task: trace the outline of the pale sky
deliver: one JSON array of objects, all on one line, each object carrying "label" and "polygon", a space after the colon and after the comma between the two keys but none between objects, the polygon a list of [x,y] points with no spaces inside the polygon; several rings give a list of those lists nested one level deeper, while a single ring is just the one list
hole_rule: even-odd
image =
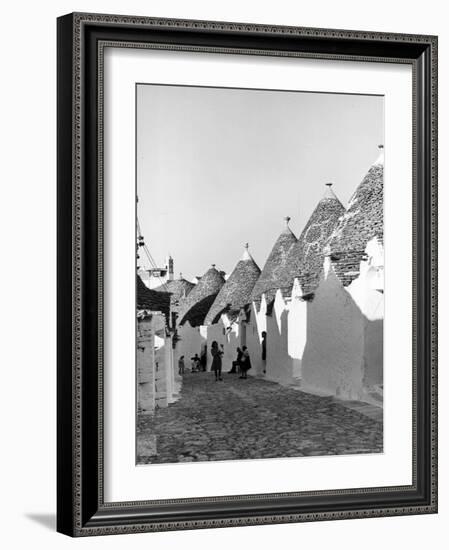
[{"label": "pale sky", "polygon": [[213,264],[229,274],[242,255],[244,243],[249,242],[251,253],[261,270],[275,241],[284,227],[284,216],[291,216],[290,226],[297,237],[325,191],[325,182],[334,182],[333,190],[345,206],[356,187],[378,155],[378,144],[384,143],[384,99],[376,96],[151,85],[137,85],[137,173],[138,215],[145,241],[157,265],[163,265],[168,252],[174,257],[176,277],[181,271],[186,279],[201,275]]}]

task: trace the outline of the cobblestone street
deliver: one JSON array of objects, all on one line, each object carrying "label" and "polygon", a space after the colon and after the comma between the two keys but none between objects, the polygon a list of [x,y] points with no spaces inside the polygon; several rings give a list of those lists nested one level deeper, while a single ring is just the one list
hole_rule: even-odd
[{"label": "cobblestone street", "polygon": [[252,377],[242,381],[236,374],[223,374],[223,381],[216,383],[212,372],[185,374],[179,400],[165,408],[157,409],[152,417],[143,415],[138,418],[137,443],[139,464],[196,461],[307,456],[382,452],[383,431],[382,423],[337,402],[332,397],[321,397]]}]

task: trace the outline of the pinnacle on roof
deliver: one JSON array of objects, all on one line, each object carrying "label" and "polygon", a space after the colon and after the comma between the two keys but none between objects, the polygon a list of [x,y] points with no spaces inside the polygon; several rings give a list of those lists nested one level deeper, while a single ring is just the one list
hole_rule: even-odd
[{"label": "pinnacle on roof", "polygon": [[384,165],[384,145],[382,144],[378,144],[379,154],[376,160],[375,162],[374,160],[373,166],[378,165]]},{"label": "pinnacle on roof", "polygon": [[333,199],[338,200],[338,199],[334,192],[332,188],[333,183],[331,182],[329,182],[325,184],[326,188],[325,192],[323,196],[323,199]]},{"label": "pinnacle on roof", "polygon": [[366,245],[373,237],[377,237],[381,244],[383,240],[383,175],[384,167],[383,146],[379,146],[380,154],[371,166],[363,179],[356,189],[350,200],[347,212],[342,216],[329,239],[327,247],[336,273],[345,286],[349,284],[358,276],[360,264]]},{"label": "pinnacle on roof", "polygon": [[277,239],[268,257],[261,274],[254,287],[250,297],[251,301],[259,303],[263,293],[265,293],[268,302],[273,299],[277,290],[283,287],[288,254],[293,245],[297,242],[297,239],[289,227],[288,224],[289,219],[285,218],[286,226]]},{"label": "pinnacle on roof", "polygon": [[244,261],[254,261],[250,253],[249,252],[249,244],[245,242],[243,254],[241,260]]},{"label": "pinnacle on roof", "polygon": [[180,309],[178,318],[180,325],[188,321],[193,326],[197,326],[201,325],[218,293],[225,282],[223,275],[216,268],[214,263],[200,279],[196,286],[192,289],[182,305]]},{"label": "pinnacle on roof", "polygon": [[240,309],[244,306],[249,303],[251,293],[261,272],[259,267],[251,256],[248,249],[248,244],[245,244],[243,257],[239,260],[231,274],[220,290],[213,303],[204,321],[206,325],[217,322],[221,314],[226,311],[234,312]]}]

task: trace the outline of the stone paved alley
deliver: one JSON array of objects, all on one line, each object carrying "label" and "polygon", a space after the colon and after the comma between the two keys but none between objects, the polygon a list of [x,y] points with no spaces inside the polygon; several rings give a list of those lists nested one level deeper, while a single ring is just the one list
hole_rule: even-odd
[{"label": "stone paved alley", "polygon": [[343,405],[332,398],[316,396],[261,379],[250,377],[246,380],[239,379],[238,375],[223,373],[223,382],[215,382],[213,372],[185,374],[179,400],[165,408],[157,409],[151,417],[143,415],[138,418],[137,439],[138,455],[137,464],[217,460],[309,456],[382,452],[383,439],[382,422]]}]

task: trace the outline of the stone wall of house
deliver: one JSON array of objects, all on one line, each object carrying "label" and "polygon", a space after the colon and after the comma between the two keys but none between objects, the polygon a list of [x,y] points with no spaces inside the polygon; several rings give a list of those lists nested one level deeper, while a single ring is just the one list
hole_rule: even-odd
[{"label": "stone wall of house", "polygon": [[153,313],[137,320],[137,390],[138,412],[144,414],[151,414],[156,407],[165,407],[176,399],[180,389],[181,381],[175,378],[172,339],[165,334],[166,322],[165,315],[158,313]]},{"label": "stone wall of house", "polygon": [[295,279],[290,302],[288,307],[289,311],[288,316],[288,351],[289,355],[292,359],[293,365],[292,375],[295,382],[301,380],[302,376],[302,361],[307,339],[307,303],[303,298],[303,291],[299,283],[298,279]]},{"label": "stone wall of house", "polygon": [[245,337],[245,345],[247,346],[250,357],[252,367],[248,372],[249,375],[256,376],[265,376],[266,372],[266,360],[262,361],[262,332],[267,331],[267,320],[266,315],[267,307],[265,295],[263,295],[259,304],[253,302],[250,307],[250,310],[247,321],[243,322],[243,318],[247,317],[242,315],[242,325],[244,325]]},{"label": "stone wall of house", "polygon": [[374,238],[367,244],[358,271],[358,275],[346,288],[329,258],[325,262],[325,275],[321,281],[312,300],[308,302],[307,321],[307,340],[304,352],[302,370],[302,387],[307,390],[325,393],[344,399],[371,401],[371,395],[373,390],[383,385],[383,328],[384,306],[383,281],[383,246],[379,239]]},{"label": "stone wall of house", "polygon": [[[178,361],[181,356],[184,355],[186,369],[190,369],[191,359],[196,353],[200,356],[202,348],[206,342],[206,338],[202,330],[202,327],[191,327],[189,320],[182,325],[178,327],[178,339],[175,347],[174,356],[175,369],[177,373],[178,365]],[[210,365],[210,361],[208,361],[209,367]]]},{"label": "stone wall of house", "polygon": [[258,330],[254,314],[252,311],[248,321],[241,319],[241,335],[242,345],[246,345],[249,353],[251,364],[251,368],[248,372],[248,375],[257,376],[265,376],[265,369],[266,361],[262,361],[262,337]]},{"label": "stone wall of house", "polygon": [[276,293],[272,309],[266,320],[267,324],[267,342],[266,379],[286,384],[293,382],[293,360],[289,353],[289,337],[288,308],[283,298],[280,289]]},{"label": "stone wall of house", "polygon": [[155,405],[155,368],[154,345],[154,334],[151,316],[138,321],[137,326],[137,378],[138,382],[137,387],[137,400],[138,412],[144,414],[150,414],[154,411]]},{"label": "stone wall of house", "polygon": [[363,372],[364,334],[364,320],[360,310],[350,295],[344,288],[331,268],[326,277],[322,279],[315,293],[314,299],[308,302],[307,327],[307,341],[304,352],[302,366],[302,389],[336,396],[345,399],[358,399],[362,398]]},{"label": "stone wall of house", "polygon": [[224,314],[217,323],[207,326],[207,346],[209,357],[208,356],[209,361],[208,365],[210,370],[212,362],[212,357],[210,353],[212,342],[216,340],[220,347],[223,346],[222,367],[223,372],[228,372],[232,367],[232,362],[236,359],[237,353],[236,348],[242,346],[239,324],[238,320],[234,319],[232,321]]}]

